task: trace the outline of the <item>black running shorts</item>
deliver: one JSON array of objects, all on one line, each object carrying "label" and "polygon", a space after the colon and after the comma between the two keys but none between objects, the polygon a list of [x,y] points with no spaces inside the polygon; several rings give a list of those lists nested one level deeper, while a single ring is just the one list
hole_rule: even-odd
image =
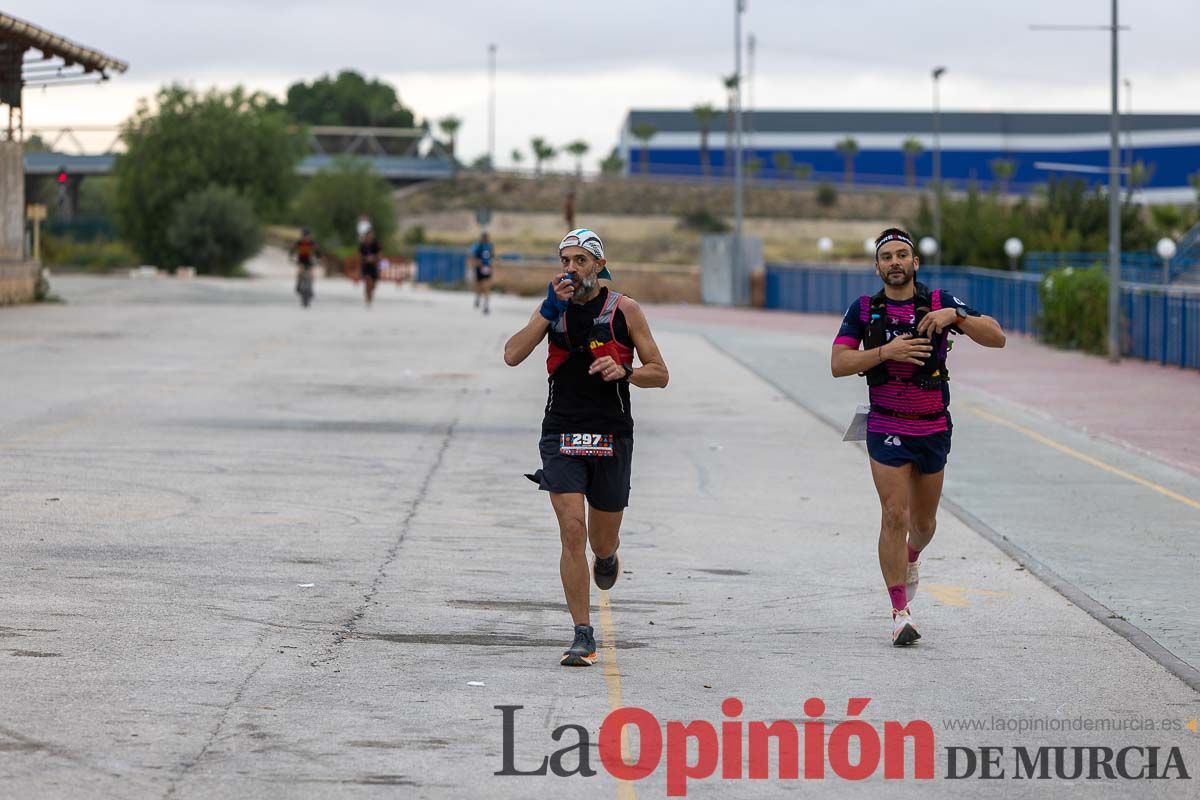
[{"label": "black running shorts", "polygon": [[[611,512],[621,511],[628,506],[633,446],[633,436],[611,436],[608,441],[595,443],[594,451],[605,455],[568,454],[572,450],[570,441],[565,442],[568,453],[563,453],[564,441],[562,434],[544,434],[538,444],[542,460],[542,469],[527,477],[537,483],[540,489],[554,493],[580,493],[585,495],[590,506],[599,510]],[[574,448],[577,452],[589,450],[587,446]]]}]

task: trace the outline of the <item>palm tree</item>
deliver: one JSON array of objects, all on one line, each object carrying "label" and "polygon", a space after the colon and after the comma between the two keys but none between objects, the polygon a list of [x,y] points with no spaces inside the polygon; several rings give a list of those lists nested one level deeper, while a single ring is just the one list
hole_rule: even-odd
[{"label": "palm tree", "polygon": [[837,151],[842,155],[845,165],[845,182],[848,186],[853,184],[854,178],[854,160],[859,151],[859,146],[856,140],[852,137],[847,136],[846,138],[838,142],[836,146]]},{"label": "palm tree", "polygon": [[1148,164],[1141,160],[1133,162],[1128,175],[1126,202],[1130,202],[1134,193],[1148,184],[1153,177],[1157,166],[1153,163]]},{"label": "palm tree", "polygon": [[576,161],[576,173],[577,177],[582,177],[582,162],[583,156],[587,153],[590,148],[589,144],[585,141],[581,140],[577,140],[570,143],[563,148],[566,152],[575,157]]},{"label": "palm tree", "polygon": [[909,137],[903,142],[902,147],[904,158],[904,169],[906,186],[914,187],[916,182],[915,160],[920,156],[923,151],[923,145],[916,137]]},{"label": "palm tree", "polygon": [[998,190],[1001,195],[1006,195],[1008,191],[1008,184],[1015,173],[1017,164],[1014,160],[1001,158],[990,161],[989,165],[994,179],[998,185]]},{"label": "palm tree", "polygon": [[712,123],[718,113],[712,105],[707,103],[695,106],[692,110],[698,122],[700,129],[700,160],[702,176],[709,177],[711,170],[708,141]]},{"label": "palm tree", "polygon": [[616,147],[614,147],[608,156],[600,162],[600,167],[602,175],[619,175],[624,167],[624,161],[621,157]]},{"label": "palm tree", "polygon": [[515,166],[519,168],[524,159],[524,155],[520,149],[514,148],[511,153],[510,157]]},{"label": "palm tree", "polygon": [[642,122],[632,126],[631,132],[633,137],[641,143],[641,154],[640,161],[642,175],[647,174],[649,170],[649,142],[656,135],[658,131],[657,127],[650,123]]},{"label": "palm tree", "polygon": [[722,82],[727,94],[727,131],[725,148],[724,171],[728,174],[733,174],[733,162],[734,118],[734,108],[739,82],[739,77],[736,73],[722,78]]},{"label": "palm tree", "polygon": [[544,138],[540,137],[536,137],[532,139],[530,144],[535,162],[535,175],[541,176],[543,163],[554,158],[557,154],[557,150],[546,142]]},{"label": "palm tree", "polygon": [[453,116],[448,116],[438,121],[438,124],[442,132],[448,139],[448,150],[451,160],[455,160],[456,135],[461,126],[462,122],[460,118]]},{"label": "palm tree", "polygon": [[811,178],[813,171],[813,167],[811,163],[804,162],[796,165],[794,172],[796,178],[801,181],[806,181]]},{"label": "palm tree", "polygon": [[791,173],[793,168],[793,157],[790,152],[782,151],[777,151],[772,154],[772,160],[777,177],[781,178],[785,177]]}]

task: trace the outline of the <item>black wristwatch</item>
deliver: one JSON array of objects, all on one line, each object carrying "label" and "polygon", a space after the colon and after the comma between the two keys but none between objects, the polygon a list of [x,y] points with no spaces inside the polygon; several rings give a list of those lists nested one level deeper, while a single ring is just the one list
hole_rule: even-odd
[{"label": "black wristwatch", "polygon": [[969,315],[965,309],[960,306],[956,306],[955,309],[957,317],[960,321],[966,319]]},{"label": "black wristwatch", "polygon": [[622,365],[624,370],[625,374],[623,379],[627,381],[630,379],[634,371],[633,368],[628,365]]}]

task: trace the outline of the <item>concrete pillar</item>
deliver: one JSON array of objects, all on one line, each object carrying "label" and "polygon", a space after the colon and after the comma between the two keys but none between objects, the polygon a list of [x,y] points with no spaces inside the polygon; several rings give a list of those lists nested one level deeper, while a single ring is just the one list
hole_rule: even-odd
[{"label": "concrete pillar", "polygon": [[13,141],[0,141],[0,262],[19,262],[24,260],[24,228],[25,206],[23,153],[21,143]]}]

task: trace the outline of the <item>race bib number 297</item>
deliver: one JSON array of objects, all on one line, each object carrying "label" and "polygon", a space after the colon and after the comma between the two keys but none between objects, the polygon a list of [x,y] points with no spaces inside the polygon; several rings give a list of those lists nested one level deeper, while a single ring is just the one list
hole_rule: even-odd
[{"label": "race bib number 297", "polygon": [[592,456],[611,457],[613,453],[613,434],[579,433],[562,433],[560,437],[560,453],[564,455],[581,456]]}]

